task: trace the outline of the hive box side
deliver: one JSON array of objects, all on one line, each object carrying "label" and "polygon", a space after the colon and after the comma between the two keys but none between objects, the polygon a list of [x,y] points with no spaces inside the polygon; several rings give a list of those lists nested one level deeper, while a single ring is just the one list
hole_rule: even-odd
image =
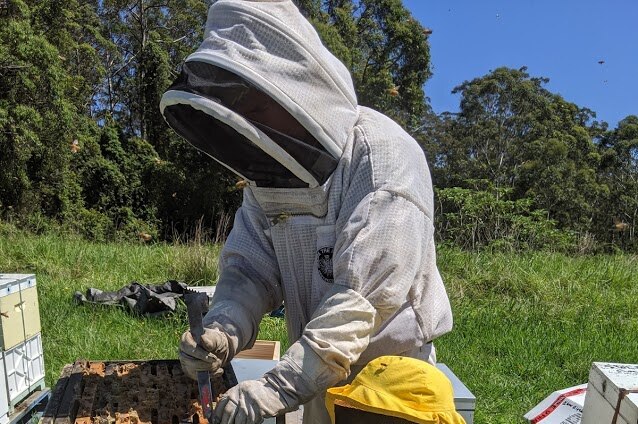
[{"label": "hive box side", "polygon": [[533,424],[561,424],[581,422],[582,417],[582,413],[587,386],[587,383],[575,386],[553,392],[526,414],[523,417]]},{"label": "hive box side", "polygon": [[236,358],[253,359],[276,360],[280,359],[280,341],[256,340],[252,348],[240,352],[235,356]]},{"label": "hive box side", "polygon": [[10,405],[15,405],[30,394],[34,389],[43,387],[44,369],[43,355],[41,337],[39,333],[36,336],[4,352],[4,364],[6,379],[5,379],[8,392],[8,396]]},{"label": "hive box side", "polygon": [[35,279],[31,279],[25,284],[21,284],[21,289],[20,293],[24,326],[24,334],[27,339],[32,337],[41,332],[39,306],[37,288],[35,284]]},{"label": "hive box side", "polygon": [[472,424],[475,410],[476,397],[472,393],[465,385],[452,371],[446,364],[439,363],[435,366],[445,374],[452,384],[454,393],[454,401],[456,410],[465,420],[467,424]]},{"label": "hive box side", "polygon": [[2,352],[0,352],[0,424],[7,424],[9,420],[8,421],[9,407],[9,402],[7,394],[8,390],[6,382],[6,376],[4,366],[4,356]]},{"label": "hive box side", "polygon": [[638,389],[638,364],[595,363],[591,367],[584,407],[582,424],[596,424],[612,422],[616,408],[620,399],[619,415],[615,424],[638,423],[638,394],[621,395],[621,390],[633,390]]},{"label": "hive box side", "polygon": [[21,306],[21,300],[19,286],[19,282],[14,280],[0,279],[0,332],[1,334],[0,343],[2,350],[7,350],[12,348],[24,341],[24,333],[23,318]]}]

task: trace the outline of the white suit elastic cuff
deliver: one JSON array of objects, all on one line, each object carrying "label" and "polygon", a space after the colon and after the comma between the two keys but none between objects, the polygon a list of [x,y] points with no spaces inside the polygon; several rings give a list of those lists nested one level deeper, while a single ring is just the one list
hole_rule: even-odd
[{"label": "white suit elastic cuff", "polygon": [[336,375],[323,361],[302,339],[293,344],[275,367],[264,375],[265,379],[276,388],[284,398],[289,408],[294,408],[309,401],[319,393],[343,379],[342,375]]}]

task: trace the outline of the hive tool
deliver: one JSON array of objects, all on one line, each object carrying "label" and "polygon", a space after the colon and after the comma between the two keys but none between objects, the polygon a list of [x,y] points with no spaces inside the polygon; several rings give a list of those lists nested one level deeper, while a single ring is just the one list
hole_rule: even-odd
[{"label": "hive tool", "polygon": [[[206,293],[193,291],[189,289],[184,292],[184,299],[187,309],[190,331],[196,343],[200,343],[203,332],[203,326],[202,317],[208,309],[208,297]],[[213,410],[212,405],[218,394],[213,392],[210,372],[206,371],[197,371],[197,379],[202,409],[204,415],[209,424],[213,424]],[[223,369],[222,379],[227,389],[237,385],[237,378],[231,365],[227,364]],[[285,414],[274,417],[276,424],[285,424]]]},{"label": "hive tool", "polygon": [[[202,318],[208,307],[208,297],[206,293],[200,292],[188,291],[184,293],[184,300],[187,307],[187,311],[190,329],[191,334],[197,344],[200,344],[203,331],[203,325]],[[212,407],[213,401],[216,397],[212,390],[211,380],[209,371],[197,371],[197,380],[202,410],[204,416],[209,423],[213,423],[213,409]]]}]

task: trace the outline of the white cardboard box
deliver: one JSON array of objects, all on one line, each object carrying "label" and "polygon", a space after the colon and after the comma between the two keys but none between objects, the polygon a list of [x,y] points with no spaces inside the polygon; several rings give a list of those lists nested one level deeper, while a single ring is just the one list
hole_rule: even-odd
[{"label": "white cardboard box", "polygon": [[[584,406],[582,424],[599,424],[603,423],[618,424],[638,424],[638,364],[622,364],[594,362],[590,371],[587,393]],[[615,410],[618,410],[618,416],[615,418]]]},{"label": "white cardboard box", "polygon": [[526,414],[523,416],[532,424],[577,424],[581,422],[583,408],[587,387],[587,383],[580,385],[571,387],[553,392]]}]

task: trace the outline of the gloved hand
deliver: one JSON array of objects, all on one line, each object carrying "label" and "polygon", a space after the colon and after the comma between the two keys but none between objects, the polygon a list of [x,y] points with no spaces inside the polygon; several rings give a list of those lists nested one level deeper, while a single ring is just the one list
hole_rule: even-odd
[{"label": "gloved hand", "polygon": [[181,336],[179,358],[183,372],[190,378],[195,379],[198,371],[206,371],[214,373],[222,372],[221,368],[226,364],[229,359],[229,342],[228,337],[224,332],[217,328],[204,328],[199,345],[193,338],[190,331],[187,331]]},{"label": "gloved hand", "polygon": [[242,382],[228,390],[220,399],[214,412],[214,424],[255,424],[262,423],[264,418],[272,417],[293,410],[286,403],[282,394],[279,393],[274,386],[263,378],[255,380],[248,380]]}]

